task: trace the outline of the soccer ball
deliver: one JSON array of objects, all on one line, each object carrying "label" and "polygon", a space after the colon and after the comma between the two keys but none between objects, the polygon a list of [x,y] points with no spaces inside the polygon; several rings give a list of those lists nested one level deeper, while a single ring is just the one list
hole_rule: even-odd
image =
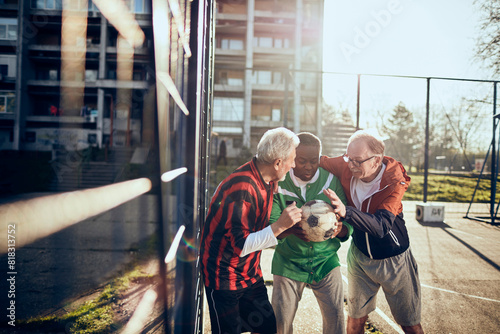
[{"label": "soccer ball", "polygon": [[319,242],[329,239],[336,234],[337,230],[336,225],[337,219],[332,207],[329,203],[319,200],[313,200],[306,203],[301,207],[302,211],[302,219],[300,223],[301,228],[306,232],[306,235],[310,241]]}]

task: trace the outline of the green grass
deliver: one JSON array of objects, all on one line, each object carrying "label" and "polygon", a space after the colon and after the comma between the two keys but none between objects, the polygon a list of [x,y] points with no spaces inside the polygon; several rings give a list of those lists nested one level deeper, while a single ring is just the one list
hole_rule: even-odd
[{"label": "green grass", "polygon": [[75,310],[60,316],[35,317],[25,321],[20,321],[19,324],[22,328],[29,329],[39,329],[43,328],[44,331],[53,331],[66,330],[66,332],[78,334],[94,334],[109,333],[113,324],[113,301],[116,300],[121,292],[126,290],[130,281],[128,277],[126,279],[118,278],[107,284],[99,296],[93,300],[86,302]]},{"label": "green grass", "polygon": [[132,282],[153,280],[156,275],[145,274],[141,269],[141,264],[156,256],[159,242],[158,236],[156,233],[147,240],[131,248],[138,250],[134,260],[125,266],[122,272],[104,286],[98,296],[92,300],[86,302],[79,306],[73,311],[57,316],[36,317],[19,321],[19,326],[24,329],[29,330],[39,330],[43,329],[43,332],[57,332],[77,334],[102,334],[114,332],[123,325],[116,322],[114,315],[115,311],[119,306],[122,296],[129,288]]},{"label": "green grass", "polygon": [[[471,199],[478,180],[478,174],[448,174],[446,175],[428,174],[427,201],[460,202],[468,203]],[[423,201],[423,191],[424,175],[409,173],[411,180],[409,188],[405,194],[403,200],[410,200]],[[212,194],[218,184],[233,171],[240,166],[231,161],[227,166],[218,166],[212,170],[210,184],[210,194]],[[490,201],[490,181],[489,176],[486,178],[482,178],[479,187],[476,192],[474,200],[475,203],[482,203]]]},{"label": "green grass", "polygon": [[136,268],[115,279],[105,285],[101,293],[94,299],[86,302],[73,311],[60,316],[35,317],[28,320],[19,322],[19,326],[27,330],[43,329],[44,332],[60,331],[68,333],[79,334],[102,334],[112,332],[121,326],[114,321],[114,310],[120,301],[122,295],[129,287],[131,282],[146,279],[151,279],[152,275],[147,275],[141,272],[140,268]]},{"label": "green grass", "polygon": [[[477,183],[477,175],[440,175],[428,174],[427,200],[431,201],[454,202],[470,202]],[[410,185],[408,190],[405,194],[403,200],[423,200],[423,191],[424,175],[410,175],[411,179]],[[490,196],[490,179],[482,179],[475,194],[474,203],[485,202],[489,202]]]}]

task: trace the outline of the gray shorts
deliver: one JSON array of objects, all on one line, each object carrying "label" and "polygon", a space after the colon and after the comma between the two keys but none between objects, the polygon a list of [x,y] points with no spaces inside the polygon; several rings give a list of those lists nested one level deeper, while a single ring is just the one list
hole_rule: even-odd
[{"label": "gray shorts", "polygon": [[417,264],[410,249],[399,255],[380,260],[372,259],[366,256],[352,243],[347,256],[348,270],[348,304],[349,316],[356,319],[364,317],[376,309],[376,298],[379,288],[382,287],[394,318],[400,326],[411,326],[419,324],[421,320],[421,298]]},{"label": "gray shorts", "polygon": [[293,333],[293,322],[305,287],[308,286],[312,289],[320,308],[323,322],[323,333],[345,334],[346,332],[344,317],[344,295],[341,271],[340,267],[336,267],[319,282],[314,282],[309,284],[278,275],[273,275],[273,288],[272,303],[276,318],[278,334],[285,333]]}]

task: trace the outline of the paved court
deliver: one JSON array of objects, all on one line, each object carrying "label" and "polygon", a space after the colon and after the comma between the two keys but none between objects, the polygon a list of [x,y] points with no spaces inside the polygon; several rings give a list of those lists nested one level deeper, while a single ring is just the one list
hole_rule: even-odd
[{"label": "paved court", "polygon": [[[416,219],[416,202],[404,202],[404,212],[410,236],[412,250],[418,263],[422,288],[423,305],[422,310],[422,324],[426,333],[500,333],[500,227],[477,221],[463,218],[468,209],[468,204],[449,203],[432,203],[445,206],[445,218],[443,223],[419,223]],[[321,333],[321,319],[320,312],[311,290],[307,289],[294,324],[295,332],[307,334]],[[403,333],[395,324],[384,296],[381,292],[378,297],[378,310],[370,315],[370,320],[383,334]],[[265,250],[262,264],[266,280],[272,280],[270,269],[273,250]],[[473,205],[469,215],[473,217],[488,214],[488,205]],[[339,251],[343,275],[347,275],[345,266],[348,243],[344,243]]]},{"label": "paved court", "polygon": [[[404,202],[404,211],[410,236],[412,249],[419,266],[423,298],[422,323],[426,333],[500,333],[500,227],[464,218],[468,205],[453,203],[433,203],[445,205],[445,222],[424,224],[417,222],[415,212],[416,202]],[[100,284],[116,271],[120,265],[128,261],[138,242],[145,240],[154,232],[158,219],[154,214],[154,197],[145,195],[120,207],[95,217],[28,246],[18,252],[20,271],[18,284],[19,318],[29,316],[36,310],[48,310],[74,295]],[[321,332],[321,318],[319,309],[311,290],[306,289],[294,325],[296,333],[312,334]],[[370,321],[384,334],[398,333],[399,329],[394,323],[384,297],[381,293],[378,298],[378,310],[370,315]],[[273,250],[264,250],[262,266],[266,281],[272,282],[270,271]],[[471,216],[485,216],[488,212],[488,206],[483,204],[472,207]],[[346,275],[345,261],[349,242],[343,244],[339,252],[342,265],[342,273]],[[206,319],[206,333],[210,333],[208,315]],[[0,283],[0,287],[5,291],[5,284]]]}]

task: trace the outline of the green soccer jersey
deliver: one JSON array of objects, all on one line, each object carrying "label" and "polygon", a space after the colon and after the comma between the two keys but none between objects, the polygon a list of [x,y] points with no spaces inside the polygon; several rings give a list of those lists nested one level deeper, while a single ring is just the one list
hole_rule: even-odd
[{"label": "green soccer jersey", "polygon": [[[275,250],[272,262],[272,273],[295,280],[308,283],[318,282],[324,278],[331,270],[340,265],[337,251],[340,247],[340,242],[347,241],[353,230],[349,224],[343,223],[348,229],[348,233],[343,239],[335,238],[320,242],[306,242],[293,235],[280,240]],[[287,174],[285,180],[279,183],[278,193],[274,195],[272,211],[270,219],[270,223],[274,223],[280,216],[282,212],[286,207],[286,202],[295,201],[298,208],[310,200],[322,200],[330,204],[328,197],[323,194],[323,190],[328,188],[333,190],[345,204],[346,198],[341,184],[336,176],[319,167],[317,172],[311,181],[306,185],[305,198],[302,193],[298,182],[292,170]]]}]

